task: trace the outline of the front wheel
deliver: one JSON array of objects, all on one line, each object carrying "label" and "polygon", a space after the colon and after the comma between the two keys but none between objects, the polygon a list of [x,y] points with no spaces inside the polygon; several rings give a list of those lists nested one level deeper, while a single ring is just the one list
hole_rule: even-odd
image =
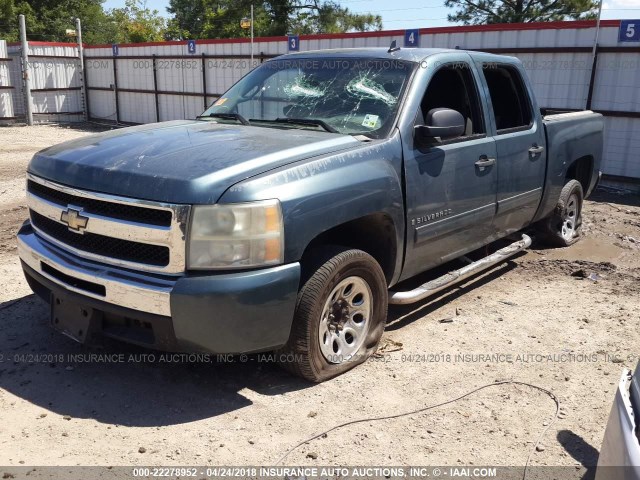
[{"label": "front wheel", "polygon": [[562,189],[558,203],[552,215],[543,224],[545,236],[549,243],[562,247],[571,245],[579,240],[581,236],[582,216],[582,208],[584,195],[581,184],[576,180],[569,180]]},{"label": "front wheel", "polygon": [[278,356],[284,368],[310,381],[319,382],[329,379],[347,371],[364,361],[375,352],[385,326],[388,301],[386,280],[380,265],[367,253],[357,249],[341,250],[332,249],[317,252],[311,261],[319,266],[305,282],[299,292],[294,320],[289,340]]}]

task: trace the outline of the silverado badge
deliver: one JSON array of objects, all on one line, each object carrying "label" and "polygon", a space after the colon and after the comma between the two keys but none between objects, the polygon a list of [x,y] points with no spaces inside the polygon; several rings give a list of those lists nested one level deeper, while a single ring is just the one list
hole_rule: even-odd
[{"label": "silverado badge", "polygon": [[413,226],[422,224],[430,222],[452,214],[453,213],[452,209],[445,209],[440,211],[439,211],[420,216],[412,219],[410,224]]}]

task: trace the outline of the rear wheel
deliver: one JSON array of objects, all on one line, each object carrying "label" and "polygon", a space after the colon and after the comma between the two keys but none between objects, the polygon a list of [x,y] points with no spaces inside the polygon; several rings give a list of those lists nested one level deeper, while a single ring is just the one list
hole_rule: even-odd
[{"label": "rear wheel", "polygon": [[545,236],[548,242],[557,246],[568,246],[578,241],[581,237],[582,215],[582,208],[584,195],[581,184],[576,180],[570,180],[562,189],[558,203],[553,213],[543,224],[543,228]]},{"label": "rear wheel", "polygon": [[317,252],[311,261],[316,267],[312,267],[312,273],[299,291],[295,317],[288,344],[277,354],[281,365],[288,370],[312,382],[320,382],[345,372],[363,362],[375,352],[384,329],[387,313],[387,288],[385,276],[379,264],[364,251],[352,249],[348,250],[331,248]]}]

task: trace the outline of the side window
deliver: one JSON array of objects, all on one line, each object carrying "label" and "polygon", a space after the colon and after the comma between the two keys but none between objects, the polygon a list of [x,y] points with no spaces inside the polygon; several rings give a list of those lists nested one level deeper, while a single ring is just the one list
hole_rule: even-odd
[{"label": "side window", "polygon": [[482,69],[489,89],[498,135],[516,130],[528,129],[532,124],[532,118],[531,105],[521,76],[517,69],[511,66],[488,64]]},{"label": "side window", "polygon": [[424,119],[429,111],[435,108],[447,108],[455,110],[462,114],[465,120],[465,134],[456,140],[464,139],[486,133],[476,85],[472,71],[467,63],[460,62],[443,66],[435,73],[430,82],[421,103],[421,112]]}]

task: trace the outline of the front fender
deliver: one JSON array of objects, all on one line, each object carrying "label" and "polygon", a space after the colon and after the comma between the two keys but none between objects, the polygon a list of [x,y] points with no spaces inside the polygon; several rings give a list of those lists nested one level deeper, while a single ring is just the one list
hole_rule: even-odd
[{"label": "front fender", "polygon": [[[221,197],[218,203],[233,203],[275,198],[279,199],[282,205],[285,229],[285,263],[299,261],[310,242],[320,234],[343,223],[376,213],[385,213],[393,221],[399,253],[404,251],[404,233],[405,227],[404,206],[401,177],[402,153],[400,135],[396,132],[391,138],[377,141],[364,142],[349,150],[305,160],[249,178],[232,186]],[[399,276],[402,264],[403,254],[398,254],[396,258],[393,281]]]}]

